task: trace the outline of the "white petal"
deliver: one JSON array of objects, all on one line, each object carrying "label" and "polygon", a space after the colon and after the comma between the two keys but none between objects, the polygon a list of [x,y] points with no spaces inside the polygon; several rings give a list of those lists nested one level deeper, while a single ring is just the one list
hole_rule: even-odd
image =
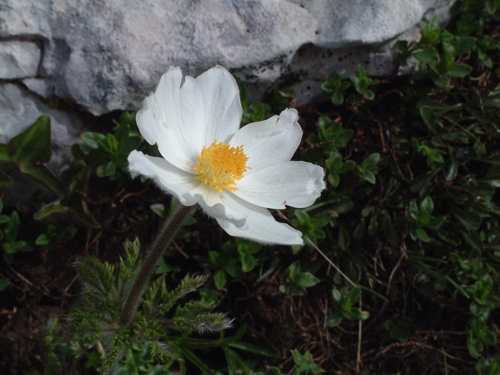
[{"label": "white petal", "polygon": [[239,228],[247,227],[245,219],[246,217],[244,213],[238,211],[234,212],[227,210],[224,201],[227,197],[227,192],[220,193],[214,188],[201,183],[193,192],[193,194],[204,211],[210,216],[217,219],[222,219],[231,223]]},{"label": "white petal", "polygon": [[286,109],[278,116],[274,116],[262,122],[252,123],[245,126],[238,131],[231,140],[230,143],[232,147],[243,145],[245,154],[249,157],[247,164],[251,168],[246,174],[254,173],[261,169],[278,162],[290,160],[300,143],[302,136],[302,130],[297,121],[298,115],[296,109]]},{"label": "white petal", "polygon": [[277,163],[248,175],[238,182],[238,190],[234,192],[235,195],[253,204],[263,207],[278,209],[284,209],[286,205],[299,208],[308,207],[320,196],[321,192],[325,187],[324,178],[324,172],[323,168],[310,163],[299,161],[286,161]]},{"label": "white petal", "polygon": [[198,83],[193,77],[186,76],[180,91],[180,111],[182,125],[175,127],[176,134],[178,139],[189,158],[196,164],[196,157],[200,154],[201,150],[204,145],[204,135],[206,131],[206,120],[205,107],[203,104],[204,99]]},{"label": "white petal", "polygon": [[162,122],[164,127],[168,128],[172,126],[181,126],[182,120],[180,113],[180,91],[182,80],[182,72],[180,68],[176,67],[171,67],[167,73],[163,74],[154,94],[157,100],[158,109],[157,112],[157,118]]},{"label": "white petal", "polygon": [[132,151],[128,157],[129,165],[129,169],[132,176],[142,175],[155,181],[160,188],[173,195],[185,206],[191,206],[198,202],[191,192],[201,183],[194,179],[194,175],[185,172],[177,168],[164,159],[157,157],[153,157],[146,155],[139,151]]},{"label": "white petal", "polygon": [[150,94],[143,102],[142,109],[137,112],[136,119],[138,127],[140,132],[147,142],[153,145],[157,143],[157,139],[155,130],[156,122],[154,114],[156,106],[156,99],[154,94]]},{"label": "white petal", "polygon": [[228,142],[231,136],[238,131],[242,116],[242,109],[239,94],[239,89],[235,80],[231,74],[224,68],[220,66],[216,66],[197,77],[198,86],[202,94],[205,107],[206,125],[206,131],[204,135],[204,145],[209,146],[215,140],[224,142]]},{"label": "white petal", "polygon": [[143,108],[137,113],[137,121],[140,132],[148,142],[152,144],[157,143],[159,151],[166,160],[171,164],[190,173],[196,164],[196,158],[193,159],[190,149],[181,134],[184,124],[182,113],[180,87],[182,79],[182,71],[178,68],[172,68],[160,78],[160,82],[154,94],[146,99],[143,104]]},{"label": "white petal", "polygon": [[227,194],[224,203],[228,212],[239,212],[246,215],[246,227],[239,228],[229,221],[220,218],[216,218],[221,227],[230,235],[244,238],[258,242],[268,244],[303,245],[302,233],[286,224],[277,222],[267,209],[253,205],[240,199],[233,195]]}]

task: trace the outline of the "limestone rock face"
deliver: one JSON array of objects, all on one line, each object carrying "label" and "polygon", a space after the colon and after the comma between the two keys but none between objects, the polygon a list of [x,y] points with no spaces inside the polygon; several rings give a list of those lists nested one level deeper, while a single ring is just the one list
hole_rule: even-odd
[{"label": "limestone rock face", "polygon": [[6,5],[0,8],[0,37],[16,40],[0,42],[0,62],[11,60],[11,64],[0,64],[0,79],[40,78],[52,83],[53,87],[26,84],[36,92],[49,93],[74,102],[97,116],[113,110],[137,109],[145,96],[154,89],[161,75],[171,66],[181,66],[185,73],[195,76],[216,64],[220,64],[232,70],[240,80],[268,85],[287,74],[293,73],[300,79],[320,81],[333,70],[351,73],[358,63],[366,63],[368,74],[385,76],[393,71],[392,43],[396,38],[415,32],[415,27],[426,14],[445,14],[451,0],[324,0],[257,0],[253,1],[209,0],[205,1],[113,0],[2,0]]},{"label": "limestone rock face", "polygon": [[[69,147],[79,130],[80,122],[75,115],[51,108],[45,104],[62,99],[82,110],[98,116],[115,110],[137,110],[146,96],[155,89],[160,77],[171,66],[180,66],[185,74],[196,76],[216,64],[225,65],[242,83],[252,83],[251,91],[257,95],[276,82],[295,82],[290,88],[295,89],[297,101],[306,102],[321,94],[320,85],[334,70],[347,77],[357,69],[358,64],[364,64],[369,75],[386,76],[395,73],[394,43],[400,38],[419,39],[418,22],[436,15],[445,22],[452,0],[192,0],[174,1],[152,0],[0,0],[0,142],[6,142],[28,126],[41,114],[49,114],[53,117],[55,149],[69,156]],[[54,160],[69,160],[61,156]]]},{"label": "limestone rock face", "polygon": [[32,93],[25,88],[15,84],[8,83],[0,85],[0,104],[2,102],[0,120],[0,143],[8,143],[9,140],[26,129],[38,119],[41,115],[49,115],[51,118],[51,133],[53,145],[52,156],[48,166],[55,174],[60,175],[64,173],[68,168],[70,164],[69,150],[72,144],[78,142],[79,138],[81,123],[77,116],[73,114],[52,108],[42,102]]},{"label": "limestone rock face", "polygon": [[27,77],[33,77],[37,75],[38,67],[41,57],[41,52],[39,47],[35,43],[27,41],[8,41],[0,43],[0,79],[17,79]]}]

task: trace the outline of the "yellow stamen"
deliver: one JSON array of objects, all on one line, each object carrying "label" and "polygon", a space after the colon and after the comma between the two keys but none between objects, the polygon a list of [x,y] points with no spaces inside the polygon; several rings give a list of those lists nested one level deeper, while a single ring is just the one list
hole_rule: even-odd
[{"label": "yellow stamen", "polygon": [[197,174],[196,179],[200,180],[207,185],[215,187],[220,194],[225,188],[231,192],[237,191],[236,182],[241,179],[246,171],[250,168],[245,165],[248,159],[243,150],[243,146],[232,147],[228,144],[216,140],[208,147],[203,147],[201,153],[197,158],[197,165],[194,169]]}]

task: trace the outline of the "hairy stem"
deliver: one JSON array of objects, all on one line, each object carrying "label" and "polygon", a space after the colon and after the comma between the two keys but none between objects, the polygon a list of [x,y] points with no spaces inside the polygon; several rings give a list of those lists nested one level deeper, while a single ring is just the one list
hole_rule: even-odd
[{"label": "hairy stem", "polygon": [[175,237],[184,220],[192,210],[192,207],[187,207],[179,204],[175,211],[166,221],[161,231],[148,254],[136,278],[125,303],[121,320],[121,324],[127,324],[132,322],[139,300],[142,295],[147,284],[160,258]]}]

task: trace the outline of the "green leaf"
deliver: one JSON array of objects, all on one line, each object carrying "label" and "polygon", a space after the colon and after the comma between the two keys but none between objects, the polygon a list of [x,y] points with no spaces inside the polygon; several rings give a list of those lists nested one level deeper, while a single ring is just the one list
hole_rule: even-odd
[{"label": "green leaf", "polygon": [[364,320],[368,319],[370,314],[369,313],[358,308],[351,308],[351,310],[348,314],[351,319],[360,320]]},{"label": "green leaf", "polygon": [[458,36],[454,38],[455,46],[455,52],[457,56],[459,55],[463,55],[468,53],[475,47],[477,39],[473,37],[469,36]]},{"label": "green leaf", "polygon": [[7,288],[9,284],[10,283],[6,280],[0,279],[0,292]]},{"label": "green leaf", "polygon": [[150,205],[150,208],[154,213],[163,218],[167,218],[169,213],[164,204],[159,203],[155,203],[155,204]]},{"label": "green leaf", "polygon": [[161,275],[162,274],[167,274],[174,270],[175,268],[175,267],[167,263],[164,258],[161,258],[158,266],[155,272],[155,274]]},{"label": "green leaf", "polygon": [[334,327],[340,324],[344,317],[343,317],[342,313],[336,311],[328,318],[327,322],[328,326],[333,327]]},{"label": "green leaf", "polygon": [[348,301],[351,305],[358,302],[361,294],[361,288],[358,286],[354,286],[356,287],[352,288],[346,297],[346,301]]},{"label": "green leaf", "polygon": [[3,246],[4,250],[9,254],[12,254],[18,252],[24,252],[31,251],[32,249],[30,245],[27,242],[23,241],[15,241],[8,243],[4,243]]},{"label": "green leaf", "polygon": [[250,254],[244,252],[239,249],[238,248],[238,252],[240,253],[240,258],[242,265],[242,269],[244,273],[251,271],[257,264],[257,262],[254,257]]},{"label": "green leaf", "polygon": [[41,246],[46,246],[50,244],[50,239],[48,235],[44,233],[37,237],[36,242],[35,240],[36,245]]},{"label": "green leaf", "polygon": [[484,347],[483,343],[479,340],[475,338],[469,337],[467,341],[467,345],[469,352],[474,358],[478,358],[480,353],[483,351]]},{"label": "green leaf", "polygon": [[6,239],[7,242],[11,243],[15,241],[18,235],[19,230],[20,226],[20,221],[18,213],[15,211],[13,211],[10,216],[9,222],[8,222],[7,226],[4,231]]},{"label": "green leaf", "polygon": [[[430,107],[426,105],[424,105],[420,107],[420,112],[421,116],[424,121],[425,124],[430,125],[434,125],[435,123],[436,115],[435,117],[434,113]],[[417,151],[419,149],[418,142],[415,138],[412,138],[412,144],[415,148],[415,141],[416,143],[416,147]]]},{"label": "green leaf", "polygon": [[116,172],[116,164],[115,162],[111,160],[104,164],[99,165],[96,170],[96,172],[97,176],[102,177],[110,176],[114,176]]},{"label": "green leaf", "polygon": [[80,167],[86,167],[87,165],[86,161],[89,154],[85,152],[80,144],[74,143],[71,147],[70,152],[73,157],[75,161],[75,164]]},{"label": "green leaf", "polygon": [[88,169],[84,169],[74,176],[70,183],[69,190],[67,194],[58,201],[43,207],[34,215],[35,219],[39,220],[50,215],[59,214],[65,214],[69,213],[74,215],[86,224],[90,226],[98,228],[99,226],[92,215],[88,210],[86,202],[83,198],[86,189],[88,174],[89,176],[90,170]]},{"label": "green leaf", "polygon": [[464,231],[460,233],[462,234],[462,236],[466,242],[474,248],[480,251],[483,251],[484,246],[482,241],[478,234],[474,231],[472,231],[468,233]]},{"label": "green leaf", "polygon": [[275,357],[277,353],[273,350],[272,350],[262,347],[258,345],[252,344],[246,342],[240,341],[229,342],[228,346],[256,354],[263,356],[271,357]]},{"label": "green leaf", "polygon": [[422,49],[417,51],[413,52],[413,57],[419,61],[419,62],[427,64],[431,64],[439,60],[437,53],[437,52],[434,48],[426,47],[422,47]]},{"label": "green leaf", "polygon": [[406,333],[406,328],[403,322],[396,322],[396,323],[391,320],[389,320],[385,322],[385,328],[389,333],[391,337],[392,338],[397,340],[400,342],[404,342],[408,341],[408,337]]},{"label": "green leaf", "polygon": [[82,139],[84,143],[84,144],[93,149],[98,149],[103,145],[106,143],[106,136],[103,134],[95,132],[86,132],[82,134]]},{"label": "green leaf", "polygon": [[342,297],[342,293],[337,289],[333,289],[332,292],[333,297],[336,302],[340,302],[341,301],[343,296]]},{"label": "green leaf", "polygon": [[213,277],[214,278],[214,282],[217,288],[219,289],[223,288],[226,284],[227,280],[227,276],[225,271],[223,270],[216,270]]},{"label": "green leaf", "polygon": [[348,212],[353,208],[354,204],[348,197],[343,197],[340,201],[336,203],[331,206],[330,210],[340,214]]},{"label": "green leaf", "polygon": [[21,162],[28,163],[28,162],[35,163],[35,162],[42,163],[48,162],[50,159],[52,151],[51,146],[51,135],[50,116],[41,116],[30,127],[20,134],[10,140],[8,146],[12,156],[11,160],[17,163]]},{"label": "green leaf", "polygon": [[[111,153],[111,154],[116,156],[118,154],[118,150],[120,145],[118,141],[114,135],[112,134],[107,134],[106,139],[106,143]],[[127,136],[128,138],[128,133]]]},{"label": "green leaf", "polygon": [[420,214],[430,216],[432,213],[434,209],[434,205],[431,197],[427,196],[422,201],[420,205]]},{"label": "green leaf", "polygon": [[296,209],[294,212],[295,215],[299,221],[299,224],[302,225],[308,224],[310,220],[310,216],[305,212],[301,210]]},{"label": "green leaf", "polygon": [[[483,99],[483,106],[488,107],[500,107],[500,92],[496,91],[494,92],[490,92],[487,97]],[[500,158],[500,156],[496,155],[497,156],[492,156],[491,159],[496,159]]]},{"label": "green leaf", "polygon": [[22,173],[30,175],[35,178],[40,182],[51,190],[58,196],[62,196],[65,190],[63,185],[46,166],[35,163],[24,163],[19,166]]},{"label": "green leaf", "polygon": [[0,171],[0,187],[3,187],[11,185],[13,182],[11,178],[4,173]]},{"label": "green leaf", "polygon": [[356,163],[353,161],[349,160],[342,164],[342,165],[336,172],[340,174],[353,170],[356,166]]},{"label": "green leaf", "polygon": [[338,186],[340,181],[340,177],[338,173],[334,172],[330,172],[328,175],[328,180],[333,187],[337,187]]},{"label": "green leaf", "polygon": [[424,229],[420,227],[416,227],[416,233],[419,239],[425,242],[430,242],[431,240],[427,233]]},{"label": "green leaf", "polygon": [[373,154],[372,154],[363,161],[360,167],[363,170],[370,170],[374,168],[378,163],[380,159],[380,155],[379,153],[375,153]]},{"label": "green leaf", "polygon": [[339,91],[337,91],[332,94],[331,100],[334,105],[340,105],[343,103],[344,99],[344,95]]},{"label": "green leaf", "polygon": [[361,178],[373,184],[377,183],[376,182],[376,178],[374,174],[370,171],[360,171],[359,176]]},{"label": "green leaf", "polygon": [[297,275],[294,281],[299,285],[302,287],[306,288],[311,287],[317,284],[320,280],[314,276],[314,275],[309,272],[302,272]]},{"label": "green leaf", "polygon": [[315,374],[318,373],[325,371],[314,362],[311,354],[308,350],[303,356],[299,351],[295,350],[291,350],[293,357],[295,363],[297,367],[295,371],[294,370],[294,375],[299,375],[311,373]]},{"label": "green leaf", "polygon": [[352,137],[354,133],[353,134],[353,130],[349,129],[347,129],[341,132],[341,133],[335,141],[334,144],[335,147],[344,148]]},{"label": "green leaf", "polygon": [[463,225],[467,228],[474,231],[478,229],[480,224],[481,224],[482,220],[480,215],[474,212],[456,209],[452,211],[453,216]]},{"label": "green leaf", "polygon": [[455,78],[462,78],[468,75],[469,75],[472,70],[472,67],[466,64],[462,63],[455,63],[444,73],[448,76]]},{"label": "green leaf", "polygon": [[452,159],[449,164],[449,166],[446,173],[445,178],[446,181],[452,181],[456,176],[458,172],[458,165],[454,158]]},{"label": "green leaf", "polygon": [[368,100],[374,100],[375,96],[374,92],[370,90],[365,90],[362,94],[363,97]]},{"label": "green leaf", "polygon": [[21,173],[30,175],[60,196],[64,193],[64,188],[61,182],[42,164],[49,161],[52,153],[51,142],[51,134],[50,117],[46,116],[41,116],[36,122],[23,132],[11,139],[9,143],[6,147],[2,147],[3,152],[8,152],[8,156],[3,154],[2,159],[6,161],[10,161],[16,164]]}]

